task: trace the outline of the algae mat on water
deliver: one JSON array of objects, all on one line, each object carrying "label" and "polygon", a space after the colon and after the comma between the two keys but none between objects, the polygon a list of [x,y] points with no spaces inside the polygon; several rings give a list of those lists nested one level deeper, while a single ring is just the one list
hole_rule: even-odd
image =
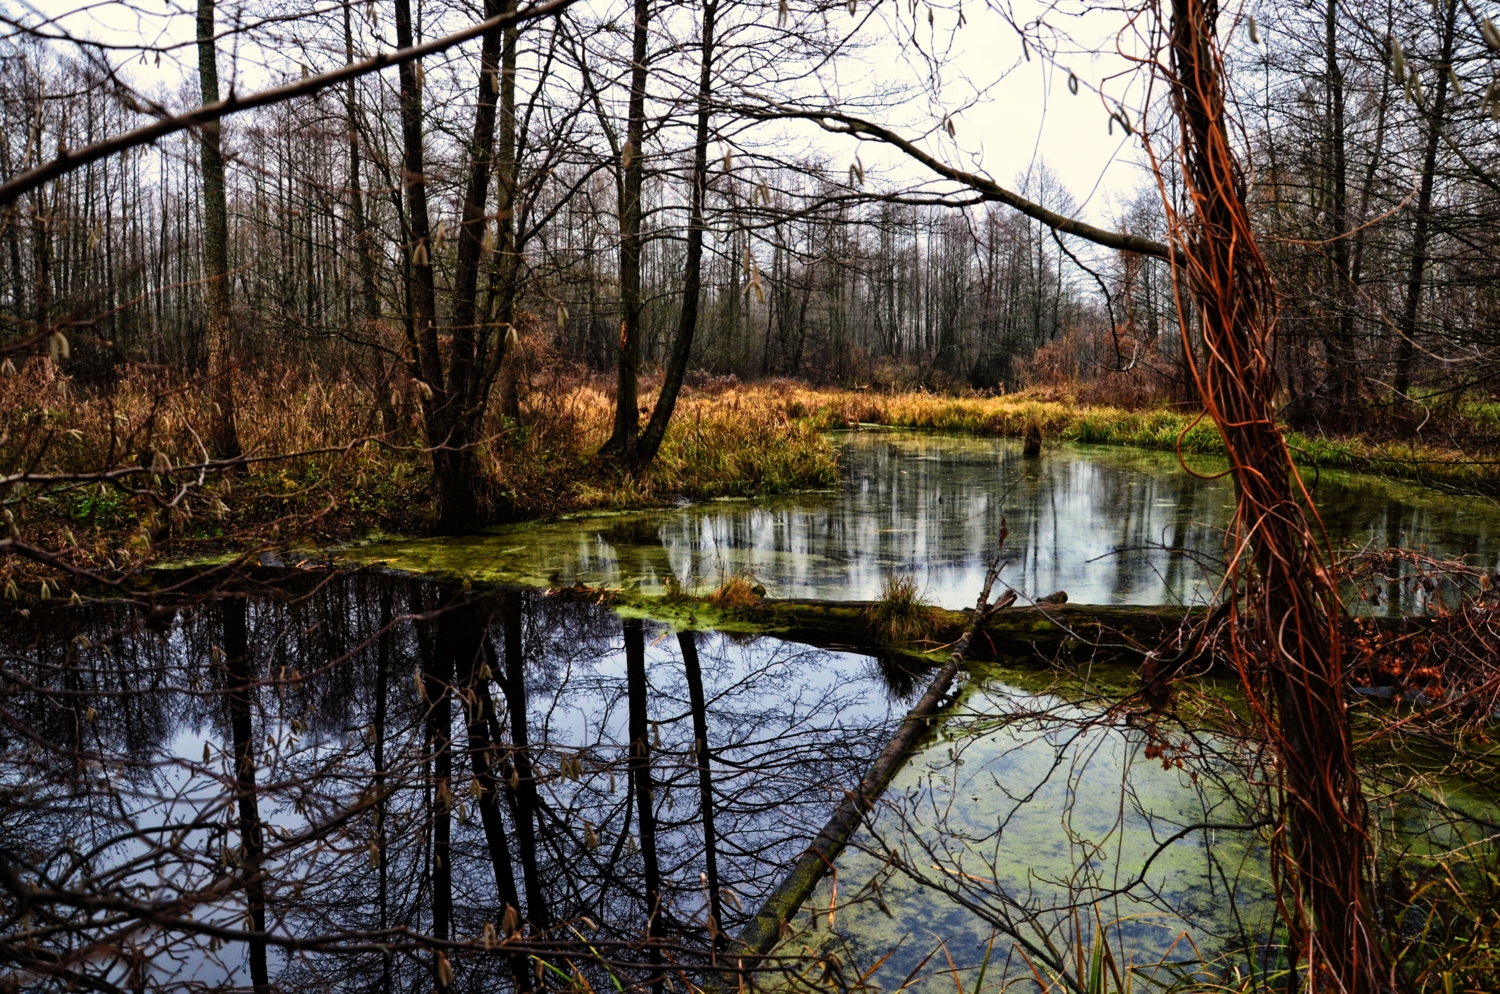
[{"label": "algae mat on water", "polygon": [[[674,582],[691,589],[710,590],[731,574],[753,576],[776,598],[875,600],[891,573],[912,575],[926,600],[950,609],[968,605],[981,583],[1002,515],[1010,526],[1009,560],[1001,580],[1035,598],[1065,589],[1074,603],[1158,605],[1204,603],[1212,597],[1223,555],[1223,530],[1233,512],[1233,492],[1227,478],[1204,480],[1186,473],[1171,453],[1108,446],[1054,445],[1039,458],[1023,458],[1018,440],[910,433],[849,434],[840,445],[845,478],[841,488],[761,500],[723,500],[666,509],[575,516],[514,524],[462,539],[387,539],[341,550],[356,561],[385,563],[396,569],[526,586],[606,586],[664,593]],[[1325,471],[1307,479],[1336,547],[1404,545],[1500,566],[1500,511],[1484,500],[1455,498],[1366,476]],[[1211,458],[1197,457],[1193,469],[1210,475],[1223,467]],[[1402,601],[1386,608],[1409,613],[1419,605]]]},{"label": "algae mat on water", "polygon": [[1215,977],[1259,967],[1255,952],[1273,939],[1276,923],[1259,832],[1265,827],[1243,789],[1245,761],[1227,740],[1204,738],[1211,747],[1179,764],[1152,754],[1148,736],[1092,703],[1077,703],[1056,692],[1037,692],[986,681],[965,693],[940,734],[915,754],[884,795],[876,813],[837,862],[837,900],[832,877],[824,880],[799,917],[789,946],[835,952],[858,974],[880,964],[869,978],[879,989],[894,990],[914,971],[920,991],[974,990],[982,967],[987,991],[1039,974],[1053,980],[1062,968],[1075,975],[1077,961],[1103,937],[1124,970],[1135,968],[1137,990],[1210,965]]}]

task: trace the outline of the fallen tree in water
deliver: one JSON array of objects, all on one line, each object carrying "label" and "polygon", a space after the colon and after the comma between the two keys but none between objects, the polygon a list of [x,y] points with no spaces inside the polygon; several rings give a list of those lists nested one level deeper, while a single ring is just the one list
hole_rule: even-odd
[{"label": "fallen tree in water", "polygon": [[[968,661],[1062,660],[1130,664],[1154,663],[1156,671],[1193,664],[1196,669],[1211,668],[1220,653],[1215,635],[1228,612],[1201,607],[1051,603],[1046,599],[991,614],[967,654]],[[679,628],[771,636],[820,648],[881,656],[898,655],[926,659],[941,658],[970,626],[975,611],[926,607],[926,638],[896,643],[883,638],[874,622],[882,602],[770,598],[751,593],[747,583],[743,594],[726,602],[715,593],[699,596],[678,592],[654,595],[631,590],[579,586],[549,590],[550,595],[608,603],[619,612],[667,622]],[[1419,632],[1435,624],[1434,616],[1348,618],[1350,631]]]},{"label": "fallen tree in water", "polygon": [[[881,638],[870,621],[881,602],[763,598],[723,606],[715,604],[710,596],[697,597],[680,594],[651,595],[603,588],[575,587],[554,589],[551,595],[605,602],[624,614],[638,614],[686,628],[771,636],[826,649],[878,655],[901,654],[926,657],[946,652],[970,625],[974,611],[930,608],[927,638],[896,644]],[[1186,620],[1203,617],[1204,610],[1176,607],[1045,604],[1013,608],[990,616],[968,653],[969,660],[986,661],[1082,652],[1099,661],[1140,662],[1146,653],[1181,628]]]},{"label": "fallen tree in water", "polygon": [[[983,587],[959,637],[954,641],[948,658],[854,792],[847,793],[820,834],[794,864],[782,882],[741,932],[735,951],[756,957],[770,952],[782,938],[785,923],[798,910],[845,847],[866,813],[872,808],[919,737],[929,729],[948,697],[958,670],[988,622],[1016,601],[1015,591],[1008,591],[992,604],[989,598],[1002,566],[998,553],[987,571]],[[1002,547],[1008,532],[1002,519],[999,541]]]}]

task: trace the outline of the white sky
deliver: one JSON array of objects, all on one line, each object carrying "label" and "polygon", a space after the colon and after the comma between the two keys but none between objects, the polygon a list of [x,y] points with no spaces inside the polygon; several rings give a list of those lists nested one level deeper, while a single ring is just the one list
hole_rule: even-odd
[{"label": "white sky", "polygon": [[[940,121],[945,110],[974,103],[955,115],[956,140],[940,134],[928,140],[928,148],[960,168],[985,172],[1006,187],[1019,187],[1018,177],[1043,160],[1078,202],[1082,218],[1102,225],[1110,222],[1110,199],[1125,200],[1146,181],[1138,138],[1128,138],[1117,124],[1110,132],[1109,112],[1095,89],[1103,84],[1111,102],[1123,101],[1133,121],[1139,119],[1143,77],[1116,53],[1116,33],[1125,20],[1117,11],[1051,5],[1048,24],[1069,31],[1076,42],[1057,42],[1076,54],[1060,54],[1057,61],[1080,78],[1079,94],[1069,93],[1067,71],[1036,56],[1026,61],[1016,33],[994,9],[971,9],[966,27],[950,35],[958,16],[954,10],[935,9],[936,29],[927,28],[925,7],[918,10],[918,37],[924,46],[952,41],[942,73],[941,106],[918,95],[906,108],[906,120],[884,121],[907,134]],[[138,4],[68,0],[0,0],[0,10],[35,23],[40,17],[66,15],[63,24],[75,34],[118,45],[181,43],[177,56],[141,64],[125,52],[111,52],[111,63],[129,63],[128,76],[145,91],[196,89],[193,8],[182,0],[143,0]],[[873,44],[858,63],[838,67],[839,87],[852,94],[864,82],[923,85],[926,66],[895,39],[898,32],[910,31],[904,0],[884,3],[865,31]],[[260,53],[221,51],[221,92],[226,92],[233,73],[240,88],[257,89],[269,80]],[[865,169],[893,181],[921,179],[926,172],[894,151],[883,152],[866,144],[859,147]],[[1012,20],[1024,24],[1044,12],[1036,0],[1015,0],[1007,9]],[[836,159],[852,158],[853,142],[826,137],[813,138]],[[294,65],[303,57],[289,41],[278,54]],[[221,0],[220,24],[234,16],[234,0]],[[380,0],[380,27],[390,32],[389,4]],[[313,67],[330,67],[330,58],[313,56]],[[338,6],[323,0],[317,6],[336,11]],[[600,9],[608,2],[587,0]]]},{"label": "white sky", "polygon": [[[1067,26],[1087,38],[1091,52],[1059,57],[1054,65],[1033,52],[1027,61],[1015,30],[993,13],[976,11],[968,25],[958,32],[944,76],[943,103],[948,108],[970,103],[969,94],[980,89],[977,101],[953,116],[956,138],[929,142],[929,149],[959,168],[985,172],[1002,185],[1018,190],[1022,177],[1044,161],[1080,205],[1080,216],[1095,223],[1106,223],[1109,196],[1127,197],[1147,178],[1139,168],[1141,146],[1116,123],[1111,131],[1109,113],[1096,90],[1101,84],[1113,99],[1126,101],[1132,121],[1138,120],[1139,81],[1105,78],[1133,72],[1131,66],[1113,52],[1118,15],[1100,14]],[[1042,13],[1042,4],[1021,0],[1012,6],[1012,18],[1023,24]],[[1067,68],[1079,78],[1078,95],[1069,92]],[[904,166],[902,173],[917,175]]]}]

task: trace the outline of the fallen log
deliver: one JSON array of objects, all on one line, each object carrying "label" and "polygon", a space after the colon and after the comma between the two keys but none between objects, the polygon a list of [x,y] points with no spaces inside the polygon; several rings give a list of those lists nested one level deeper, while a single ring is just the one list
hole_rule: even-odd
[{"label": "fallen log", "polygon": [[818,836],[793,865],[782,882],[740,932],[734,952],[757,957],[767,954],[781,938],[783,924],[799,909],[848,842],[865,815],[880,796],[920,735],[930,728],[938,711],[944,706],[959,668],[978,634],[999,607],[1008,606],[1014,599],[1013,594],[992,604],[988,599],[1001,567],[998,555],[991,565],[974,610],[968,616],[967,625],[952,646],[950,654],[917,704],[913,707],[855,791],[848,792]]},{"label": "fallen log", "polygon": [[[872,655],[903,654],[930,660],[953,645],[971,625],[975,610],[932,609],[927,637],[919,642],[892,643],[880,638],[870,621],[877,602],[765,598],[728,608],[714,606],[708,599],[683,596],[653,596],[631,591],[608,591],[595,588],[568,588],[552,591],[554,595],[607,602],[622,613],[631,613],[684,628],[771,636],[820,648]],[[981,637],[968,649],[967,660],[980,662],[1058,657],[1062,653],[1099,662],[1141,663],[1146,652],[1159,646],[1187,622],[1200,620],[1206,615],[1202,608],[1091,605],[1064,603],[1009,608],[988,618]]]},{"label": "fallen log", "polygon": [[[981,638],[970,648],[966,659],[976,661],[1043,657],[1049,660],[1067,652],[1099,662],[1141,662],[1144,652],[1157,646],[1189,620],[1202,618],[1204,611],[1178,608],[1063,604],[1010,608],[987,619]],[[971,624],[974,611],[935,610],[928,639],[898,646],[882,642],[871,633],[868,619],[873,602],[767,600],[761,605],[737,610],[734,620],[753,622],[762,633],[818,647],[871,654],[902,652],[923,654],[953,644]]]}]

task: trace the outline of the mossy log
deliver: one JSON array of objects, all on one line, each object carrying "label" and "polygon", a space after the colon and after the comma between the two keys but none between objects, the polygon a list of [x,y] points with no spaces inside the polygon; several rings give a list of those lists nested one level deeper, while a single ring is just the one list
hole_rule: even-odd
[{"label": "mossy log", "polygon": [[[688,628],[772,636],[825,649],[880,655],[894,653],[941,658],[969,626],[974,610],[933,609],[927,638],[914,642],[893,644],[878,638],[870,619],[875,602],[763,599],[756,603],[721,610],[705,600],[684,597],[656,597],[628,592],[579,591],[575,594],[605,599],[623,613],[634,613]],[[991,614],[966,655],[972,661],[1056,658],[1063,654],[1103,662],[1140,662],[1144,651],[1158,647],[1187,620],[1203,618],[1203,610],[1177,607],[1110,606],[1065,604],[1040,607],[1009,607]]]},{"label": "mossy log", "polygon": [[[1157,647],[1190,616],[1202,617],[1202,612],[1178,608],[1080,605],[1061,605],[1044,607],[1011,607],[991,614],[969,648],[967,659],[978,661],[1041,657],[1051,659],[1063,654],[1111,662],[1140,661],[1142,651]],[[898,646],[882,643],[872,634],[868,620],[870,602],[766,601],[763,606],[744,610],[745,615],[753,615],[764,633],[823,648],[872,653],[896,651],[923,653],[943,650],[955,642],[969,626],[974,611],[935,610],[928,639]]]},{"label": "mossy log", "polygon": [[[767,635],[820,648],[880,656],[894,654],[942,659],[967,627],[974,611],[933,608],[928,636],[917,642],[891,643],[878,638],[870,619],[875,602],[763,598],[755,603],[720,609],[703,599],[683,595],[653,596],[633,592],[578,588],[564,593],[608,602],[620,612],[668,622],[676,627],[751,635]],[[1006,608],[990,615],[967,655],[967,661],[1045,662],[1056,660],[1141,664],[1147,651],[1162,649],[1176,633],[1203,621],[1209,615],[1205,607],[1127,605],[1119,606],[1065,603]],[[1378,629],[1419,630],[1431,623],[1422,616],[1370,618]]]}]

